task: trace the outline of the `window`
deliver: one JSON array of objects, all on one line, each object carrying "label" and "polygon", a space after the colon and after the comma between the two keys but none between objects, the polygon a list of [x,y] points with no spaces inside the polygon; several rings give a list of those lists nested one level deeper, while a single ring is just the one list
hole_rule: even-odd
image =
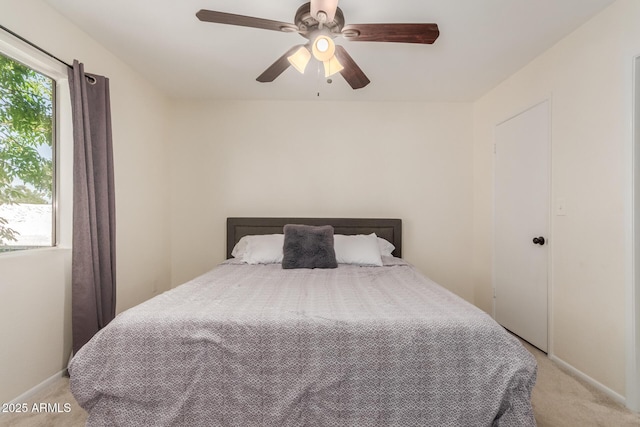
[{"label": "window", "polygon": [[23,249],[36,247],[51,246],[55,244],[53,203],[54,197],[54,140],[55,130],[54,109],[55,81],[25,65],[6,56],[0,54],[0,251]]},{"label": "window", "polygon": [[[70,131],[70,107],[68,94],[67,67],[36,48],[8,33],[0,30],[0,253],[36,248],[70,244],[70,201],[72,150]],[[63,212],[62,219],[59,214],[62,208]],[[61,163],[65,171],[60,170]],[[61,187],[63,194],[58,194]]]}]

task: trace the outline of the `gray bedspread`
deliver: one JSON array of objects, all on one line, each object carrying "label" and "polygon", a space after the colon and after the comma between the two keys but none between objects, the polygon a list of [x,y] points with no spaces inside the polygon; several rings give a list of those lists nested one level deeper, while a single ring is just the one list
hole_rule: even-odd
[{"label": "gray bedspread", "polygon": [[530,399],[536,376],[536,362],[532,355],[485,313],[421,275],[411,266],[397,259],[381,267],[340,266],[329,270],[283,270],[280,265],[248,265],[226,262],[202,276],[124,312],[86,344],[70,362],[71,390],[81,406],[90,413],[88,425],[147,426],[318,426],[370,427],[379,426],[535,426]]}]

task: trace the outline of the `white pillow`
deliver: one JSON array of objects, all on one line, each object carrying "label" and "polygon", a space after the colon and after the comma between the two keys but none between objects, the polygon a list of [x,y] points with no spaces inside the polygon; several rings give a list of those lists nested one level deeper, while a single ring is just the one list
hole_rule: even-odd
[{"label": "white pillow", "polygon": [[248,242],[252,236],[243,236],[236,244],[233,249],[231,254],[232,256],[233,257],[241,260],[243,258],[246,251],[247,246]]},{"label": "white pillow", "polygon": [[270,235],[259,235],[245,236],[237,243],[232,252],[232,256],[241,260],[249,264],[261,264],[282,263],[283,254],[284,234],[272,234]]},{"label": "white pillow", "polygon": [[337,262],[344,264],[351,264],[369,266],[383,266],[376,234],[373,233],[369,235],[334,235],[334,248]]},{"label": "white pillow", "polygon": [[385,239],[383,238],[378,237],[377,239],[380,252],[381,256],[392,256],[392,252],[395,250],[395,246],[391,243]]}]

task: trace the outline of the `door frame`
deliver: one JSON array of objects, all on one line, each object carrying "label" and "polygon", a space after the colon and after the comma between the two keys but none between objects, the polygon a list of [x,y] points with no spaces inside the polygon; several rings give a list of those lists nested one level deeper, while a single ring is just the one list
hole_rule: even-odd
[{"label": "door frame", "polygon": [[627,242],[628,262],[628,279],[625,293],[626,305],[626,379],[626,406],[633,411],[640,412],[640,54],[633,57],[631,89],[632,96],[631,117],[630,165],[631,174],[630,178],[629,205],[626,227],[631,230],[629,242]]},{"label": "door frame", "polygon": [[492,316],[495,320],[496,314],[496,252],[495,248],[496,218],[495,206],[496,164],[496,133],[498,126],[546,102],[548,103],[548,139],[547,137],[548,149],[549,175],[547,192],[549,196],[547,217],[548,231],[548,237],[545,236],[548,242],[547,265],[547,353],[550,357],[553,353],[553,331],[552,280],[553,236],[553,224],[552,220],[553,200],[552,185],[553,173],[552,150],[553,146],[552,141],[552,97],[549,95],[528,104],[523,108],[518,109],[516,113],[510,115],[496,123],[493,127],[492,185],[492,205],[491,209],[492,221],[491,237],[492,241],[491,245],[492,267],[491,265],[492,297]]}]

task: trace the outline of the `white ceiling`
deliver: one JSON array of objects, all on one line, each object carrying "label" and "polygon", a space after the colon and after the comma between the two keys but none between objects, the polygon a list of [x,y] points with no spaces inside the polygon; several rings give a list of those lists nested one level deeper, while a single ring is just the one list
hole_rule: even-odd
[{"label": "white ceiling", "polygon": [[473,101],[532,60],[615,0],[340,0],[339,7],[343,10],[346,23],[384,23],[433,22],[439,25],[441,37],[432,45],[360,42],[337,38],[336,42],[343,45],[372,82],[366,87],[355,91],[337,74],[329,85],[311,62],[304,77],[291,66],[272,83],[259,83],[254,79],[292,46],[306,40],[297,34],[201,22],[194,15],[201,8],[292,23],[296,10],[306,0],[44,0],[159,88],[174,97],[218,99],[276,99],[289,100],[322,99],[326,100]]}]

